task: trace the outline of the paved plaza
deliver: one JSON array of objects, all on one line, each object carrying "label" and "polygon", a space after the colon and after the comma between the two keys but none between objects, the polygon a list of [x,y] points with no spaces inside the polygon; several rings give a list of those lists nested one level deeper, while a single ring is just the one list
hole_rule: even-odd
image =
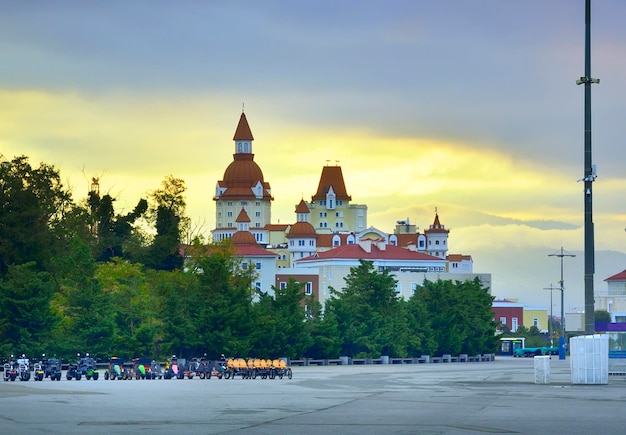
[{"label": "paved plaza", "polygon": [[622,434],[626,432],[626,380],[622,377],[610,377],[608,385],[571,385],[569,360],[550,359],[551,383],[542,385],[535,384],[533,359],[500,357],[493,362],[402,365],[371,365],[308,367],[294,367],[293,379],[217,380],[108,380],[54,381],[0,382],[0,432],[20,434],[45,433],[115,434],[120,433],[216,434],[231,433],[254,434],[480,434],[550,433],[585,434]]}]

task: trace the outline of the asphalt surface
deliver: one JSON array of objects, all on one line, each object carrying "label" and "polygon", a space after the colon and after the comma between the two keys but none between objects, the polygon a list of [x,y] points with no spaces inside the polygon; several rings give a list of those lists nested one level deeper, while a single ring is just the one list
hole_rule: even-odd
[{"label": "asphalt surface", "polygon": [[258,434],[481,434],[553,433],[564,434],[622,434],[626,432],[626,378],[610,376],[608,385],[572,385],[568,360],[550,359],[550,384],[535,384],[533,359],[501,357],[492,362],[403,365],[389,365],[310,367],[293,367],[293,379],[255,380],[230,379],[138,380],[66,380],[56,381],[0,382],[0,433],[28,434],[35,433],[93,434],[144,433],[222,434],[227,433]]}]

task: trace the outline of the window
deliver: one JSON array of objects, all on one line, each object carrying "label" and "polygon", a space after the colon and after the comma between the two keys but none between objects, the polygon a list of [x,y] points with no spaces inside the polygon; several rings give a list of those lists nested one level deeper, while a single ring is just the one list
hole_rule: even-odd
[{"label": "window", "polygon": [[256,211],[255,214],[256,217],[260,217],[261,216],[261,212],[260,211]]},{"label": "window", "polygon": [[287,287],[287,283],[285,282],[280,282],[280,289],[285,289]]},{"label": "window", "polygon": [[247,201],[242,201],[241,200],[240,205],[245,206],[249,205],[248,204]]},{"label": "window", "polygon": [[418,285],[417,283],[413,282],[412,281],[410,285],[411,287],[411,295],[413,295],[417,289]]},{"label": "window", "polygon": [[247,262],[243,262],[241,263],[241,267],[243,270],[247,270],[248,268],[248,264]]},{"label": "window", "polygon": [[512,320],[512,325],[511,330],[512,332],[516,332],[518,328],[518,319],[517,317],[513,317]]},{"label": "window", "polygon": [[397,282],[396,285],[396,289],[395,289],[397,294],[401,294],[402,290],[402,286],[400,282]]},{"label": "window", "polygon": [[501,324],[505,326],[507,325],[507,318],[505,317],[500,317],[500,324]]},{"label": "window", "polygon": [[255,205],[258,206],[262,205],[261,204],[261,202],[260,201],[256,201]]},{"label": "window", "polygon": [[301,239],[299,240],[298,241],[298,246],[305,246],[305,241]]},{"label": "window", "polygon": [[232,211],[228,211],[227,214],[228,217],[232,217],[233,216],[233,212]]},{"label": "window", "polygon": [[312,282],[306,282],[305,285],[305,295],[309,296],[313,294],[312,289]]},{"label": "window", "polygon": [[435,243],[435,245],[439,245],[440,243],[438,239]]},{"label": "window", "polygon": [[261,290],[261,282],[257,282],[259,281],[255,282],[255,290],[258,292],[262,291]]},{"label": "window", "polygon": [[419,246],[420,248],[424,248],[424,241],[422,240],[419,241]]},{"label": "window", "polygon": [[256,268],[256,270],[261,270],[262,268],[262,263],[260,262],[256,262],[255,266]]},{"label": "window", "polygon": [[539,327],[539,319],[537,318],[533,318],[533,326],[537,327],[538,329]]},{"label": "window", "polygon": [[228,201],[227,204],[228,206],[232,206],[233,205],[232,201]]}]

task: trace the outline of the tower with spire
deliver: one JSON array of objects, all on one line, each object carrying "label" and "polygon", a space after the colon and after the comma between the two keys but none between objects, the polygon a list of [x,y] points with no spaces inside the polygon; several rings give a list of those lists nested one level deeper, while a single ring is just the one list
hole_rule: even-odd
[{"label": "tower with spire", "polygon": [[271,222],[271,204],[272,198],[270,185],[264,179],[262,170],[254,160],[254,155],[252,151],[253,136],[244,112],[242,112],[233,139],[235,148],[232,161],[226,169],[222,180],[218,181],[216,186],[214,200],[216,204],[216,227],[212,232],[214,241],[218,241],[231,238],[237,230],[236,220],[242,209],[246,210],[250,220],[249,230],[255,237],[258,243],[267,243],[264,239],[266,232],[262,229]]},{"label": "tower with spire", "polygon": [[439,258],[446,259],[448,252],[448,242],[449,230],[444,227],[440,222],[437,210],[435,208],[435,216],[433,224],[428,229],[424,231],[427,243],[426,250],[428,254]]},{"label": "tower with spire", "polygon": [[291,226],[286,236],[288,243],[288,251],[290,256],[291,266],[293,268],[293,262],[298,259],[314,255],[317,249],[316,241],[318,237],[314,227],[309,221],[310,211],[304,200],[301,200],[295,211],[297,215],[297,222]]}]

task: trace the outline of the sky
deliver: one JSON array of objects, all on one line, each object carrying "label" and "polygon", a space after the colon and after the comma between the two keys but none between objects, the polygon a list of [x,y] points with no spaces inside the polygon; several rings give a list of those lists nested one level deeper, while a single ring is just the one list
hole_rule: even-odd
[{"label": "sky", "polygon": [[[26,154],[34,165],[42,161],[57,167],[78,201],[86,196],[91,176],[100,178],[101,192],[115,196],[117,212],[129,211],[168,175],[184,179],[187,186],[187,214],[207,234],[215,225],[215,185],[232,159],[235,129],[243,108],[255,139],[252,149],[274,196],[272,223],[295,223],[295,205],[315,193],[323,165],[340,164],[353,203],[368,205],[368,225],[392,233],[396,221],[408,219],[422,231],[433,223],[435,211],[450,232],[449,253],[472,255],[475,272],[492,274],[492,295],[517,299],[530,306],[550,306],[550,285],[559,286],[560,258],[548,256],[563,248],[575,257],[563,257],[566,313],[584,308],[584,191],[578,180],[584,176],[584,90],[574,82],[584,74],[585,17],[583,0],[400,0],[326,1],[252,0],[14,1],[0,0],[0,153],[7,159]],[[596,255],[595,294],[606,292],[605,278],[626,269],[626,180],[623,126],[626,109],[626,1],[595,0],[591,15],[592,76],[602,81],[592,87],[592,155],[599,176],[593,186],[593,214]]]}]

